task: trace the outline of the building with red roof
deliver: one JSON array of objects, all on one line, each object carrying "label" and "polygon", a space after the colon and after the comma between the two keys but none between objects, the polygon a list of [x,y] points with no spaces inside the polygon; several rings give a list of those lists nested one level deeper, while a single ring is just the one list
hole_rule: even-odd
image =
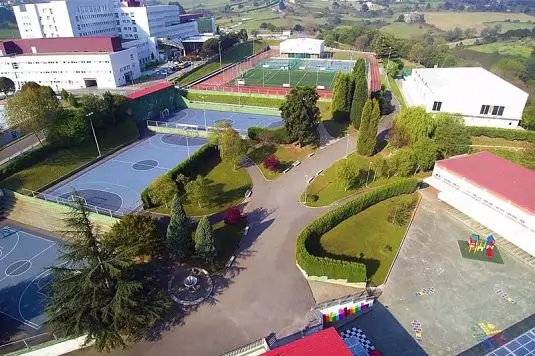
[{"label": "building with red roof", "polygon": [[351,356],[353,355],[340,336],[335,329],[331,327],[298,340],[273,349],[263,354],[265,356],[331,356]]},{"label": "building with red roof", "polygon": [[535,172],[488,152],[480,152],[469,155],[462,155],[439,161],[435,165],[432,176],[425,180],[430,185],[439,190],[439,198],[506,239],[535,257]]}]

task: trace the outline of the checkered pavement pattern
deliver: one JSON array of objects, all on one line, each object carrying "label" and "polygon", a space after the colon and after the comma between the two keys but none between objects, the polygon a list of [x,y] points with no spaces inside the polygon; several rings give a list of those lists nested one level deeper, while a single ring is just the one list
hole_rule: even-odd
[{"label": "checkered pavement pattern", "polygon": [[375,350],[374,346],[361,329],[355,327],[343,331],[339,333],[348,347],[355,356],[367,356],[370,351]]},{"label": "checkered pavement pattern", "polygon": [[485,355],[487,356],[525,356],[531,356],[535,355],[535,328],[528,331],[504,345]]}]

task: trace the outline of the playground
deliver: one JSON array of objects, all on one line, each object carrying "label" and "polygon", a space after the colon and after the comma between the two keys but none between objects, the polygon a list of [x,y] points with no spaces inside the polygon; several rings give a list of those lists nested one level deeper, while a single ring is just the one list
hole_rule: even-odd
[{"label": "playground", "polygon": [[335,76],[337,72],[349,72],[353,69],[354,62],[328,59],[306,59],[284,58],[268,58],[249,69],[237,73],[236,79],[230,83],[237,85],[271,87],[285,87],[308,86],[319,87],[325,89],[332,89]]}]

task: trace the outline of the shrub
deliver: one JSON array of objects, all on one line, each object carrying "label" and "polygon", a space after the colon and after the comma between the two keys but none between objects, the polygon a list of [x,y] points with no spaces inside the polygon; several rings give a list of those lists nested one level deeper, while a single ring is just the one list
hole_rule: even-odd
[{"label": "shrub", "polygon": [[288,134],[285,127],[282,126],[277,128],[272,128],[250,127],[248,129],[248,136],[250,140],[256,141],[260,141],[268,143],[285,144],[290,143],[290,138],[289,140]]},{"label": "shrub", "polygon": [[404,202],[392,207],[387,218],[390,223],[402,226],[406,225],[409,221],[412,215],[412,213],[417,203],[417,199],[413,199],[408,202]]},{"label": "shrub", "polygon": [[486,127],[468,127],[471,136],[484,136],[492,138],[502,138],[510,140],[517,140],[524,141],[535,142],[535,131],[531,131],[515,129],[509,129]]},{"label": "shrub", "polygon": [[316,252],[314,247],[318,246],[321,236],[348,218],[365,209],[379,202],[399,195],[412,193],[416,190],[418,182],[416,179],[405,179],[381,187],[360,195],[355,199],[331,211],[309,224],[298,236],[296,243],[296,260],[300,267],[305,270],[308,275],[313,276],[326,276],[331,279],[345,279],[349,282],[362,282],[366,280],[366,266],[361,263],[335,259],[327,257],[320,257],[313,254]]},{"label": "shrub", "polygon": [[50,146],[43,146],[27,152],[10,161],[4,165],[0,169],[0,181],[18,172],[28,168],[42,161],[48,157],[56,151],[57,151],[57,148]]},{"label": "shrub", "polygon": [[238,223],[243,217],[240,207],[234,206],[233,207],[229,207],[225,212],[224,222],[230,225]]},{"label": "shrub", "polygon": [[273,154],[268,156],[263,160],[263,163],[264,167],[272,171],[277,171],[279,167],[280,163],[279,159],[274,155]]}]

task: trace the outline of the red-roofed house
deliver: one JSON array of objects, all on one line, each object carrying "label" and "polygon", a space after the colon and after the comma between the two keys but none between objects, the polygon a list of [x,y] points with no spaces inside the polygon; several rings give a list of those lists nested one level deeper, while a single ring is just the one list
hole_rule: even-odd
[{"label": "red-roofed house", "polygon": [[352,352],[351,352],[335,329],[332,326],[331,328],[323,330],[306,337],[271,350],[263,354],[265,356],[344,356],[352,356]]},{"label": "red-roofed house", "polygon": [[475,154],[458,156],[439,161],[435,165],[432,176],[425,180],[430,185],[439,190],[439,198],[506,239],[535,257],[535,172],[488,152],[480,152]]}]

